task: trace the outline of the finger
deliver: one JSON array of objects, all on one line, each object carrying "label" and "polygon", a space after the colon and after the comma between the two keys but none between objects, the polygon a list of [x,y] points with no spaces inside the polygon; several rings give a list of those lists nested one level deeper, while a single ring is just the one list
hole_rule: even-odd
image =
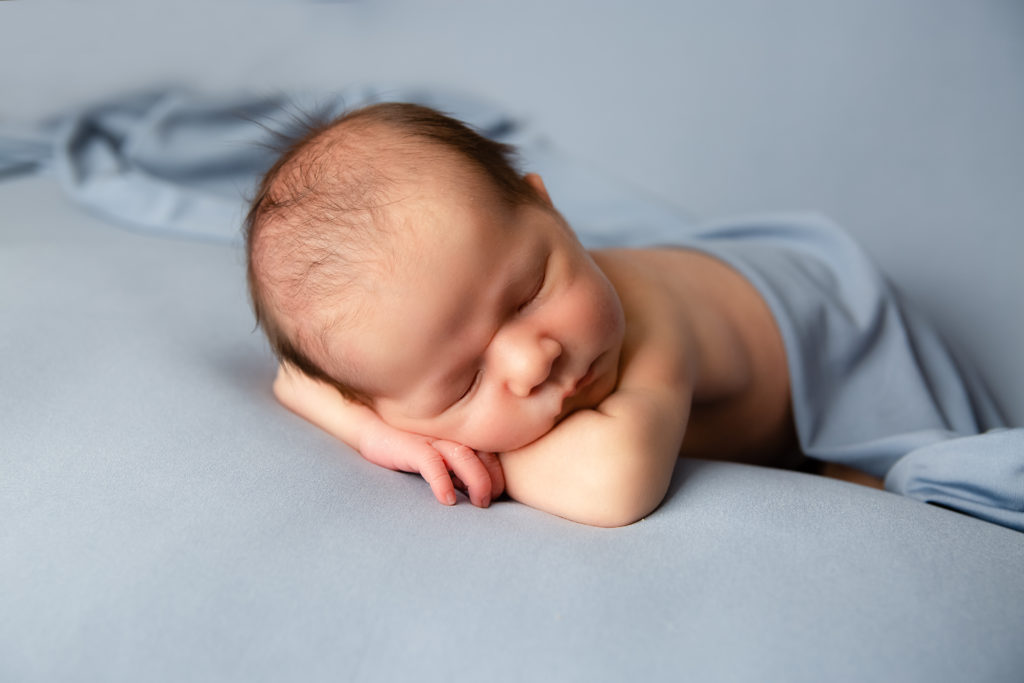
[{"label": "finger", "polygon": [[454,487],[464,493],[468,491],[468,488],[465,483],[460,480],[457,476],[453,475],[451,477]]},{"label": "finger", "polygon": [[500,460],[496,454],[487,452],[478,452],[479,459],[483,463],[489,474],[491,479],[491,499],[495,500],[503,494],[505,486],[505,482]]},{"label": "finger", "polygon": [[467,487],[471,502],[476,506],[486,508],[490,505],[492,487],[491,476],[486,467],[477,456],[476,452],[466,446],[447,441],[439,440],[431,444],[442,454],[449,468]]},{"label": "finger", "polygon": [[423,457],[419,463],[419,473],[427,482],[438,501],[446,505],[455,505],[456,501],[454,486],[443,456],[438,451],[433,451],[430,455]]}]

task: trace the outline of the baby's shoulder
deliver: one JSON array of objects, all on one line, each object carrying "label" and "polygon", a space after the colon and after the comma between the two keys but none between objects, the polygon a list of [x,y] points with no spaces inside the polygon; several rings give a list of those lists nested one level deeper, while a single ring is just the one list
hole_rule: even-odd
[{"label": "baby's shoulder", "polygon": [[785,383],[785,350],[771,310],[758,290],[747,277],[728,262],[704,251],[687,248],[624,249],[598,255],[608,264],[610,277],[615,282],[627,313],[627,323],[632,319],[644,344],[655,343],[664,356],[688,355],[688,362],[696,364],[696,374],[702,378],[695,395],[696,400],[719,400],[725,396],[735,396],[753,389],[752,377],[771,377],[781,388]]},{"label": "baby's shoulder", "polygon": [[684,246],[667,247],[606,249],[591,252],[595,261],[609,279],[624,302],[635,299],[637,305],[651,304],[671,307],[690,312],[709,306],[716,307],[727,304],[735,298],[746,299],[755,294],[746,279],[727,262],[706,251]]}]

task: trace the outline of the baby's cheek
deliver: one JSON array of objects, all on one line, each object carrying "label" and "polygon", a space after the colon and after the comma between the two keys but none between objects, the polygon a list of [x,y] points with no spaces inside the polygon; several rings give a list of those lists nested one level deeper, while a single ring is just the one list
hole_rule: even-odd
[{"label": "baby's cheek", "polygon": [[603,336],[613,336],[619,334],[624,328],[624,314],[618,296],[609,284],[605,285],[601,283],[593,288],[589,293],[588,299],[590,303],[589,309],[591,317],[590,324],[595,331],[599,330]]},{"label": "baby's cheek", "polygon": [[505,452],[518,449],[536,440],[549,431],[553,425],[551,419],[541,419],[536,416],[526,415],[514,410],[497,411],[488,418],[479,420],[467,434],[464,443],[479,451],[494,452]]}]

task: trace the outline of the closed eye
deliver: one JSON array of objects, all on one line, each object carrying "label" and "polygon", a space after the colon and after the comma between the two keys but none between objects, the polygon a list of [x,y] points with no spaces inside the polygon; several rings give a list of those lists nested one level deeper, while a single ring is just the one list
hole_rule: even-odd
[{"label": "closed eye", "polygon": [[517,311],[521,312],[525,310],[538,299],[543,289],[546,279],[546,274],[547,268],[545,267],[540,276],[535,286],[528,297],[518,306]]},{"label": "closed eye", "polygon": [[479,384],[482,377],[482,371],[478,371],[474,376],[471,382],[464,392],[452,403],[452,407],[461,403],[471,395]]}]

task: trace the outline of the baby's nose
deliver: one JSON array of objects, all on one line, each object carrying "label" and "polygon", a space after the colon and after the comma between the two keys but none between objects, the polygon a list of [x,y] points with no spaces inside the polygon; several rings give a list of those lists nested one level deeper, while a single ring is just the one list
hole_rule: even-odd
[{"label": "baby's nose", "polygon": [[528,397],[549,379],[556,361],[562,353],[562,348],[556,340],[544,336],[526,344],[518,344],[508,350],[507,361],[507,386],[514,395],[521,397]]}]

